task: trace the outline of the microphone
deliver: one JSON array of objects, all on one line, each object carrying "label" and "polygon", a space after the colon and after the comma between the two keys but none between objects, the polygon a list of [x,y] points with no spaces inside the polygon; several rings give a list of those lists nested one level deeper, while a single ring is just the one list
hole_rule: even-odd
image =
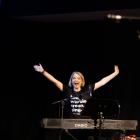
[{"label": "microphone", "polygon": [[55,104],[63,102],[68,101],[68,98],[64,98],[64,99],[59,100],[52,103],[50,104]]}]

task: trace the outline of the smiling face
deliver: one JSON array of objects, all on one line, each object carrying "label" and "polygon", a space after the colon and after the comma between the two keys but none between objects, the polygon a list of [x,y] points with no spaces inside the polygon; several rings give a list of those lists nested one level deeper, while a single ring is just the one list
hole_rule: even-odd
[{"label": "smiling face", "polygon": [[83,81],[81,77],[76,73],[74,73],[71,80],[74,90],[75,89],[79,91],[81,88],[82,83]]},{"label": "smiling face", "polygon": [[74,91],[80,91],[81,89],[81,87],[83,87],[85,83],[84,76],[83,77],[82,73],[78,72],[73,72],[70,78],[69,85],[71,87],[73,87]]}]

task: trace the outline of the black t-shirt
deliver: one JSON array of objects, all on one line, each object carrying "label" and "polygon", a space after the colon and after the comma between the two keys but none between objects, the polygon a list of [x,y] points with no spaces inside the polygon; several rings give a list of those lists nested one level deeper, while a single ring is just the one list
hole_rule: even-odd
[{"label": "black t-shirt", "polygon": [[94,87],[95,86],[93,83],[92,85],[88,85],[82,88],[81,91],[77,92],[73,91],[73,89],[65,85],[63,87],[63,95],[66,100],[67,98],[65,110],[65,114],[66,116],[65,117],[75,118],[79,118],[82,117],[83,114],[82,113],[87,102],[92,96],[93,95]]}]

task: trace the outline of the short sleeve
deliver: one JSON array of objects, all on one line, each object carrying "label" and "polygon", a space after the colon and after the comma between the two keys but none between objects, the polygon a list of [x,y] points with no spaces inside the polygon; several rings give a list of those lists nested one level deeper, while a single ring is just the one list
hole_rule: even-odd
[{"label": "short sleeve", "polygon": [[67,98],[66,97],[71,93],[71,88],[66,85],[63,85],[63,97]]},{"label": "short sleeve", "polygon": [[88,86],[89,96],[92,97],[93,95],[95,84],[91,84]]}]

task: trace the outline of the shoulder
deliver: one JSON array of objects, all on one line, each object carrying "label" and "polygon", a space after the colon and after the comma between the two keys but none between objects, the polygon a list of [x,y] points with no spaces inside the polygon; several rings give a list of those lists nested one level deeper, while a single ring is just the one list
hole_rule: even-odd
[{"label": "shoulder", "polygon": [[95,84],[95,83],[91,84],[87,86],[92,90],[94,90]]},{"label": "shoulder", "polygon": [[95,84],[88,84],[90,85],[87,85],[82,89],[87,90],[93,90],[95,86]]},{"label": "shoulder", "polygon": [[65,84],[63,86],[63,92],[68,92],[72,90],[73,89]]}]

